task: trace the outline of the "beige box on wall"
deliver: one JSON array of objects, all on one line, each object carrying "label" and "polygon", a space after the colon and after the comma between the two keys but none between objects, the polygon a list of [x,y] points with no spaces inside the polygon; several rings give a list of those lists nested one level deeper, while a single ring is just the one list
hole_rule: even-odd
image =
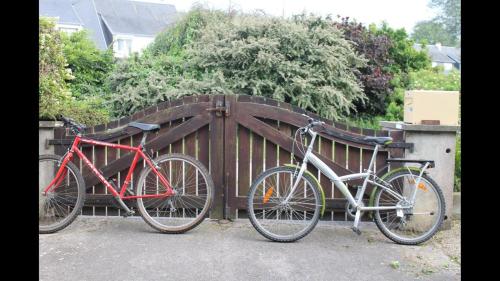
[{"label": "beige box on wall", "polygon": [[422,124],[422,120],[439,120],[441,125],[458,125],[459,117],[459,91],[439,91],[417,90],[412,91],[406,91],[404,99],[404,122],[415,124]]}]

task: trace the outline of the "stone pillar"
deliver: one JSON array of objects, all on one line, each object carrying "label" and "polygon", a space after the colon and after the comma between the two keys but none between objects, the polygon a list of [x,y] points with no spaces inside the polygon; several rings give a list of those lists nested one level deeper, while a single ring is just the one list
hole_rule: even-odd
[{"label": "stone pillar", "polygon": [[408,124],[401,122],[395,122],[381,121],[380,125],[386,129],[391,130],[400,130],[404,131],[405,142],[414,144],[414,148],[405,150],[405,158],[410,159],[415,159],[434,160],[436,167],[427,170],[430,177],[434,179],[440,187],[445,198],[446,209],[445,214],[445,219],[442,229],[451,229],[451,222],[453,211],[453,195],[455,162],[456,136],[459,126],[429,125],[422,125]]},{"label": "stone pillar", "polygon": [[46,154],[54,154],[54,146],[52,145],[48,145],[48,140],[53,139],[54,139],[54,128],[63,126],[63,123],[59,121],[39,121],[39,155]]},{"label": "stone pillar", "polygon": [[[63,126],[63,122],[53,121],[39,121],[39,155],[48,154],[54,154],[54,145],[48,145],[48,140],[54,139],[54,128]],[[39,185],[40,191],[49,184],[55,175],[54,166],[50,164],[51,163],[47,161],[45,165],[39,165]]]}]

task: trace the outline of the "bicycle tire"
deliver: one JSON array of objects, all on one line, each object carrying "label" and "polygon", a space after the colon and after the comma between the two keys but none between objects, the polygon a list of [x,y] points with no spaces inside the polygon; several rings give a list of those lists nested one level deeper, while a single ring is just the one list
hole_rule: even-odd
[{"label": "bicycle tire", "polygon": [[[395,242],[399,244],[408,245],[417,245],[422,243],[428,240],[434,236],[439,230],[444,220],[446,206],[443,194],[441,189],[435,181],[427,175],[423,174],[422,177],[432,188],[437,196],[437,201],[439,208],[438,218],[429,230],[422,235],[412,239],[402,237],[391,232],[385,225],[380,215],[380,211],[374,211],[374,219],[376,224],[379,229],[386,237]],[[384,180],[389,183],[395,179],[402,176],[411,174],[407,171],[403,170],[395,173]],[[379,206],[380,197],[383,189],[376,190],[374,206]],[[412,176],[413,175],[418,177],[419,173],[415,171],[411,171]]]},{"label": "bicycle tire", "polygon": [[[180,159],[189,162],[198,169],[199,173],[202,175],[206,185],[207,191],[206,201],[201,212],[196,214],[196,218],[188,224],[180,226],[173,226],[163,225],[157,221],[149,214],[145,205],[143,199],[139,198],[137,200],[137,208],[140,214],[147,224],[153,228],[163,233],[176,234],[183,233],[192,229],[199,225],[205,218],[211,208],[214,194],[214,186],[213,181],[208,171],[204,165],[193,157],[181,154],[169,154],[158,157],[153,160],[159,165],[173,159]],[[143,194],[142,187],[145,183],[147,177],[151,171],[151,167],[145,166],[141,172],[139,180],[136,189],[136,194],[139,195]],[[170,183],[171,179],[167,178]]]},{"label": "bicycle tire", "polygon": [[[284,172],[293,174],[297,170],[293,167],[285,167],[276,167],[268,170],[259,175],[256,180],[252,184],[248,193],[247,210],[248,218],[255,229],[263,236],[270,240],[277,242],[293,242],[303,238],[311,232],[318,223],[320,215],[322,203],[319,188],[316,184],[314,179],[305,172],[302,177],[308,184],[313,192],[315,209],[314,208],[314,213],[308,225],[304,228],[296,233],[288,235],[282,235],[275,233],[273,233],[269,230],[264,228],[261,223],[257,220],[253,206],[256,193],[258,186],[269,176],[275,173]],[[265,220],[265,213],[262,218]]]}]

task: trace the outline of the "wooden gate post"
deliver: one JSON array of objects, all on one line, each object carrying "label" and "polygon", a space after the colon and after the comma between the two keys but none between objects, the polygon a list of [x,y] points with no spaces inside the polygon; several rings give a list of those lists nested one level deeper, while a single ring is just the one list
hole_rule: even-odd
[{"label": "wooden gate post", "polygon": [[215,95],[211,97],[212,106],[210,116],[210,162],[211,164],[210,171],[214,184],[215,190],[213,206],[210,214],[210,218],[217,219],[224,219],[224,204],[225,200],[224,195],[224,189],[225,185],[224,178],[224,115],[214,109],[223,106],[225,99],[223,95]]},{"label": "wooden gate post", "polygon": [[225,217],[228,219],[235,219],[236,215],[236,211],[234,199],[238,196],[236,193],[236,185],[238,184],[236,181],[236,169],[237,157],[236,153],[237,147],[236,145],[238,137],[238,133],[237,129],[238,125],[234,116],[238,114],[237,103],[237,95],[229,95],[225,97],[225,106],[230,109],[229,115],[226,115],[225,121],[224,138],[225,143],[224,148],[225,193],[226,194],[225,203]]}]

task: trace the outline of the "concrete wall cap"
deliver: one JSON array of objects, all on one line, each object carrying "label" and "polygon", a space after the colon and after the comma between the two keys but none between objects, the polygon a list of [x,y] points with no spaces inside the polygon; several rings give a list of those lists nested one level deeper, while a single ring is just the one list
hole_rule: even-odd
[{"label": "concrete wall cap", "polygon": [[65,124],[63,122],[59,121],[39,121],[39,128],[48,128],[61,127]]},{"label": "concrete wall cap", "polygon": [[379,123],[382,127],[390,129],[402,130],[407,131],[417,131],[440,132],[455,132],[460,130],[460,126],[446,125],[430,125],[410,124],[399,121],[380,121]]}]

